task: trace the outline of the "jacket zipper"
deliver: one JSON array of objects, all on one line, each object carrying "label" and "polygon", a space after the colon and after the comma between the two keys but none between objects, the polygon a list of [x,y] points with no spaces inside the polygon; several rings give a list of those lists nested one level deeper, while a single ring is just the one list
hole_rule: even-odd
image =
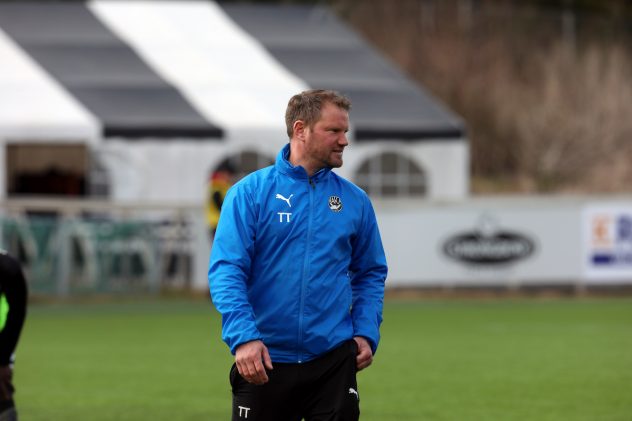
[{"label": "jacket zipper", "polygon": [[306,246],[303,265],[303,271],[301,279],[301,291],[299,311],[299,321],[298,344],[298,363],[302,363],[304,358],[303,351],[303,327],[304,311],[306,288],[308,268],[309,245],[310,245],[312,226],[313,192],[315,189],[315,185],[311,177],[308,177],[310,188],[308,188],[309,194],[308,226],[306,240]]}]

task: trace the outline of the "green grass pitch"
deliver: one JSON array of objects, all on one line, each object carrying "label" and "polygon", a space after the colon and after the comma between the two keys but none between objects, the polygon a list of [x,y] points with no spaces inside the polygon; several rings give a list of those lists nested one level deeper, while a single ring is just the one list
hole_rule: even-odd
[{"label": "green grass pitch", "polygon": [[[386,301],[382,342],[373,365],[359,374],[362,420],[388,421],[419,420],[632,420],[632,299],[614,299]],[[228,372],[232,359],[220,338],[220,317],[205,300],[138,300],[122,299],[118,302],[96,303],[32,304],[18,349],[15,375],[16,399],[22,420],[230,420],[230,397]]]}]

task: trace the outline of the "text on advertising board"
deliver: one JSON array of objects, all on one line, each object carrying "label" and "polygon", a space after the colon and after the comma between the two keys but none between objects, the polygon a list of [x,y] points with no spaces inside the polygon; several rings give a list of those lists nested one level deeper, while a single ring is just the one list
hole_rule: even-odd
[{"label": "text on advertising board", "polygon": [[484,217],[481,224],[481,228],[457,234],[444,241],[443,250],[448,257],[467,264],[486,265],[494,265],[511,263],[528,257],[535,251],[534,241],[524,235],[514,231],[502,230],[496,228],[489,218]]}]

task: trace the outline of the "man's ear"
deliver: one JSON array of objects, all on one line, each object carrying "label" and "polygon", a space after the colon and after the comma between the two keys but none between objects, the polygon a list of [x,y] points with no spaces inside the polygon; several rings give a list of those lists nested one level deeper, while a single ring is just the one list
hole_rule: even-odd
[{"label": "man's ear", "polygon": [[305,137],[305,133],[306,127],[303,120],[296,120],[293,124],[293,131],[294,137],[302,141]]}]

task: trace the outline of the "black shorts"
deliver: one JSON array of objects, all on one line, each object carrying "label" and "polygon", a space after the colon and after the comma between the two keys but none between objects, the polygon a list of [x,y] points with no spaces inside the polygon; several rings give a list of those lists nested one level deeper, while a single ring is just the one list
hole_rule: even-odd
[{"label": "black shorts", "polygon": [[261,386],[251,384],[242,378],[234,363],[230,372],[230,380],[233,396],[232,421],[301,421],[355,421],[359,419],[359,397],[356,378],[357,370],[356,365],[357,345],[354,340],[350,340],[319,358],[302,364],[273,363],[274,369],[268,372],[269,382]]}]

